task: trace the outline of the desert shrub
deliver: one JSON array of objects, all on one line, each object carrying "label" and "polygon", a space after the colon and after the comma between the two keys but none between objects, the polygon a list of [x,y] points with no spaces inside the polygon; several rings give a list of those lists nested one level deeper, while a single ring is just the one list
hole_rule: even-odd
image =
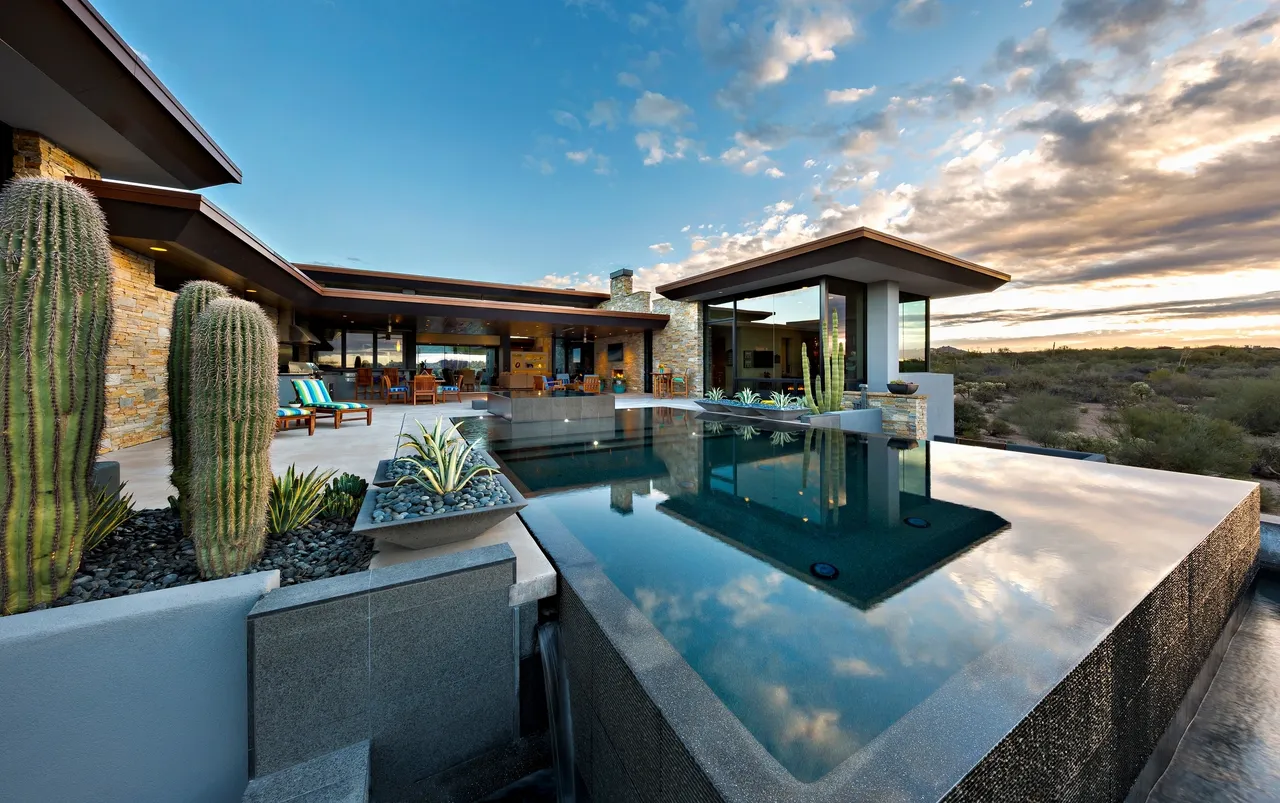
[{"label": "desert shrub", "polygon": [[1044,393],[1034,393],[1022,397],[1001,413],[1001,417],[1015,425],[1024,436],[1043,446],[1058,447],[1066,434],[1076,430],[1079,412],[1068,400]]},{"label": "desert shrub", "polygon": [[1203,398],[1209,394],[1209,388],[1206,382],[1196,376],[1186,373],[1178,373],[1164,380],[1152,382],[1151,387],[1156,393],[1171,398],[1180,403],[1189,403]]},{"label": "desert shrub", "polygon": [[1014,430],[1013,426],[1003,419],[998,417],[993,417],[988,421],[987,430],[990,435],[996,437],[1006,437],[1013,434]]},{"label": "desert shrub", "polygon": [[319,514],[323,501],[323,494],[333,472],[314,469],[305,476],[291,464],[283,476],[274,477],[269,496],[267,531],[273,534],[281,534],[307,525]]},{"label": "desert shrub", "polygon": [[1215,400],[1205,405],[1205,412],[1212,416],[1230,421],[1256,435],[1268,435],[1280,433],[1280,381],[1274,380],[1253,379],[1225,382],[1215,389]]},{"label": "desert shrub", "polygon": [[1261,508],[1262,512],[1270,514],[1280,514],[1280,494],[1267,486],[1260,486],[1261,496]]},{"label": "desert shrub", "polygon": [[362,478],[349,473],[345,473],[334,478],[324,490],[321,501],[321,515],[330,518],[350,518],[356,515],[362,506],[369,484]]},{"label": "desert shrub", "polygon": [[1107,456],[1123,464],[1189,473],[1240,476],[1246,475],[1252,466],[1255,451],[1240,428],[1229,422],[1182,409],[1168,400],[1158,400],[1153,402],[1129,406],[1116,412],[1109,422],[1117,444]]},{"label": "desert shrub", "polygon": [[1256,452],[1250,472],[1253,476],[1268,479],[1280,479],[1280,443],[1272,441],[1263,441],[1255,444]]},{"label": "desert shrub", "polygon": [[1045,391],[1054,383],[1050,377],[1038,371],[1026,370],[1006,377],[1005,383],[1011,391],[1019,395]]},{"label": "desert shrub", "polygon": [[957,399],[954,405],[954,421],[955,431],[958,436],[968,438],[978,438],[987,425],[987,416],[981,405],[967,399]]},{"label": "desert shrub", "polygon": [[1129,388],[1129,394],[1135,399],[1139,401],[1145,401],[1155,394],[1149,383],[1139,381],[1131,384]]}]

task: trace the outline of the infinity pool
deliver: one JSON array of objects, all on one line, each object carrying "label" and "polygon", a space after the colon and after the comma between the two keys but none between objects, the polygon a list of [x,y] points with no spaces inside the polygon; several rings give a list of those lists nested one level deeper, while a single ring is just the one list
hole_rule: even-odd
[{"label": "infinity pool", "polygon": [[[982,657],[1011,647],[1029,677],[1059,663],[1068,668],[1078,645],[1052,636],[1085,623],[1116,621],[1197,543],[1181,535],[1182,511],[1133,493],[1131,469],[941,445],[772,424],[769,429],[669,408],[619,410],[612,421],[516,425],[490,418],[459,419],[464,436],[487,447],[530,500],[522,518],[555,560],[562,547],[549,536],[567,531],[591,554],[601,571],[670,644],[765,750],[799,782],[815,782],[894,727],[944,687],[973,696],[979,687],[960,675]],[[1206,522],[1236,505],[1208,505],[1218,486],[1178,485],[1179,475],[1159,475],[1173,484],[1157,495],[1192,510],[1199,498]],[[1167,523],[1172,550],[1147,537],[1128,538],[1117,522]]]}]

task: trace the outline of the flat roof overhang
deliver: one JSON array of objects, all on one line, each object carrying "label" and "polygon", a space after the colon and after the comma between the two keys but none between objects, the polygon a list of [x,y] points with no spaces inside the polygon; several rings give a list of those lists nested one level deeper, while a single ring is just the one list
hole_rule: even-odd
[{"label": "flat roof overhang", "polygon": [[756,292],[764,293],[780,285],[829,276],[865,283],[896,281],[901,291],[929,298],[941,298],[990,292],[1010,281],[1009,275],[873,229],[861,227],[657,287],[656,291],[667,298],[685,301],[713,301],[718,298]]},{"label": "flat roof overhang", "polygon": [[15,128],[36,131],[96,167],[105,176],[113,179],[194,189],[241,181],[240,170],[125,42],[86,0],[7,0],[0,7],[0,121]]},{"label": "flat roof overhang", "polygon": [[76,178],[71,180],[93,193],[104,211],[112,241],[157,261],[157,280],[167,279],[169,284],[197,278],[216,280],[241,293],[254,292],[257,300],[278,307],[291,307],[300,314],[329,315],[333,313],[430,316],[612,328],[620,332],[665,328],[668,315],[529,303],[445,297],[325,287],[279,255],[210,202],[195,193]]},{"label": "flat roof overhang", "polygon": [[525,302],[592,308],[611,297],[605,293],[476,281],[393,272],[379,271],[300,263],[293,263],[316,281],[327,286],[338,285],[351,285],[353,289],[373,290],[386,287],[390,293],[411,290],[416,293],[485,300]]}]

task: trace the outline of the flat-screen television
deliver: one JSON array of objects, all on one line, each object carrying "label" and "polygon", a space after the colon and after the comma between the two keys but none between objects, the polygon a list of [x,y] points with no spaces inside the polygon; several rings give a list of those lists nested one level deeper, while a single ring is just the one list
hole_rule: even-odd
[{"label": "flat-screen television", "polygon": [[745,351],[743,357],[743,368],[750,369],[772,369],[774,365],[774,352],[770,350],[752,350],[750,351]]},{"label": "flat-screen television", "polygon": [[610,362],[621,362],[624,358],[624,346],[620,343],[612,343],[607,345],[607,360]]}]

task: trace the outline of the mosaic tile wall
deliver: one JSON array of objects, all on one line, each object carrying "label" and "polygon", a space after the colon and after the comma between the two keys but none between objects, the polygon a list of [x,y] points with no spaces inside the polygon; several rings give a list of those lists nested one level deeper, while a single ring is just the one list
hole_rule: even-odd
[{"label": "mosaic tile wall", "polygon": [[[951,803],[978,801],[1122,801],[1144,766],[1239,601],[1253,581],[1259,544],[1258,495],[1256,489],[1061,683],[942,800]],[[577,767],[593,799],[612,801],[670,800],[703,802],[757,799],[747,795],[723,796],[714,788],[568,582],[561,584],[560,607],[564,652],[568,664]]]}]

